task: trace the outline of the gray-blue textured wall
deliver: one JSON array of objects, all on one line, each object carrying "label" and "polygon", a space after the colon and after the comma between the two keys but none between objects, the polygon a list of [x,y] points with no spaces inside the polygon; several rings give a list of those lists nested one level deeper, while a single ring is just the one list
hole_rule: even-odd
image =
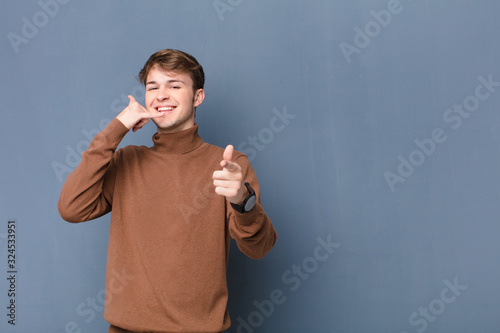
[{"label": "gray-blue textured wall", "polygon": [[[500,1],[412,0],[337,1],[215,0],[200,1],[64,0],[15,1],[3,0],[0,4],[1,127],[0,132],[0,332],[32,333],[105,332],[107,328],[102,312],[109,216],[77,225],[64,222],[55,208],[62,184],[79,159],[89,140],[127,105],[126,95],[132,94],[142,101],[144,91],[135,77],[151,53],[164,48],[181,49],[195,55],[207,71],[206,98],[196,117],[203,139],[220,147],[230,143],[249,155],[261,183],[263,203],[280,236],[275,248],[264,260],[256,261],[244,257],[233,244],[228,274],[230,296],[229,309],[233,324],[229,332],[334,332],[345,333],[500,332],[500,197],[500,66],[499,19]],[[155,127],[151,124],[139,132],[127,134],[123,144],[150,144]]]}]

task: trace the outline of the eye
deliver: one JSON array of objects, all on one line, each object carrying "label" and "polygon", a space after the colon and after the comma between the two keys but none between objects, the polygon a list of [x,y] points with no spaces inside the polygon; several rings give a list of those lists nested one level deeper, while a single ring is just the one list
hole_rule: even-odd
[{"label": "eye", "polygon": [[152,90],[156,90],[158,88],[154,87],[150,87],[147,89],[148,91]]},{"label": "eye", "polygon": [[170,88],[175,89],[179,89],[182,87],[178,86],[173,86]]}]

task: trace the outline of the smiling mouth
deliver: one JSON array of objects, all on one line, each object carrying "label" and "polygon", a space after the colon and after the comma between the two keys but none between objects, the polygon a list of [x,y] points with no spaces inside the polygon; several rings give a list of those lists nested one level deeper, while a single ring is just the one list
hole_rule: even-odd
[{"label": "smiling mouth", "polygon": [[160,112],[167,112],[172,111],[176,108],[172,106],[168,106],[166,107],[161,107],[157,108],[157,111]]}]

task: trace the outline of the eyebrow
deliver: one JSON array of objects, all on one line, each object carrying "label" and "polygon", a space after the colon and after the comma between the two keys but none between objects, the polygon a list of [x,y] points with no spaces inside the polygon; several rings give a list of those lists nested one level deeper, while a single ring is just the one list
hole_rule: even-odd
[{"label": "eyebrow", "polygon": [[[185,85],[185,82],[181,80],[175,79],[170,79],[172,80],[168,80],[167,83],[181,83]],[[157,84],[157,82],[155,81],[150,81],[146,83],[146,85],[151,84]]]}]

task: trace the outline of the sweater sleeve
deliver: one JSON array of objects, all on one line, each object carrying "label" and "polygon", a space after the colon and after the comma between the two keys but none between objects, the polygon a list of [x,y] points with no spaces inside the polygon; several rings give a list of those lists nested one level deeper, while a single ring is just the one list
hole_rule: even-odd
[{"label": "sweater sleeve", "polygon": [[128,130],[119,120],[115,118],[108,124],[104,130],[95,135],[87,150],[82,155],[82,159],[80,163],[68,177],[62,188],[58,204],[58,209],[60,214],[63,219],[69,222],[79,222],[91,220],[99,217],[111,211],[114,183],[116,173],[113,158],[116,149]]},{"label": "sweater sleeve", "polygon": [[234,161],[241,166],[243,171],[244,181],[249,183],[251,187],[255,190],[257,199],[256,203],[252,210],[244,213],[240,213],[232,208],[231,204],[226,201],[227,209],[229,217],[229,228],[231,236],[236,242],[240,250],[249,257],[253,259],[261,259],[272,249],[277,239],[277,235],[271,221],[266,214],[261,204],[260,197],[260,188],[254,171],[245,155],[242,155]]}]

